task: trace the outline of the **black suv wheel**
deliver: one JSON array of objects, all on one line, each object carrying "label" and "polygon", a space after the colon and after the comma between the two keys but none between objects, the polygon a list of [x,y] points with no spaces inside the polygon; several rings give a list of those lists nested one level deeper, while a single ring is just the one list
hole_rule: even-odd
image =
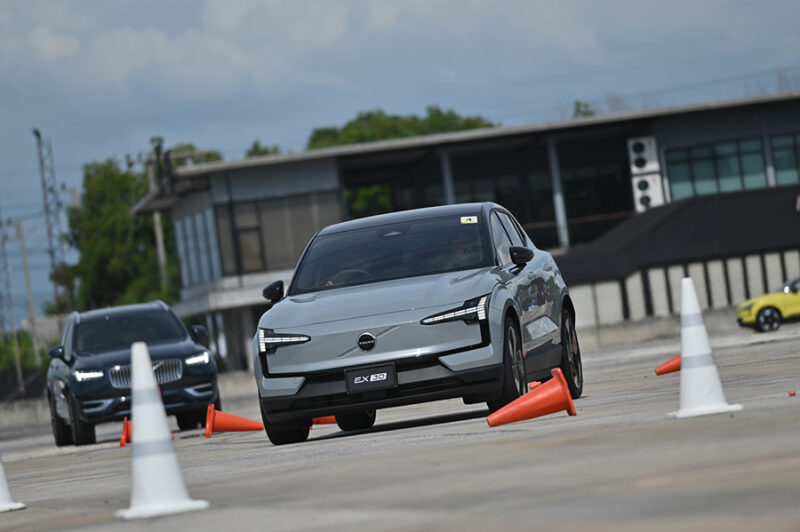
[{"label": "black suv wheel", "polygon": [[69,397],[70,419],[70,426],[73,443],[77,446],[92,444],[96,443],[95,425],[85,422],[80,419],[79,413],[78,400],[73,397]]},{"label": "black suv wheel", "polygon": [[364,412],[351,413],[347,414],[340,414],[336,416],[336,420],[337,424],[341,430],[346,431],[362,430],[370,428],[374,425],[376,418],[376,410],[369,410]]}]

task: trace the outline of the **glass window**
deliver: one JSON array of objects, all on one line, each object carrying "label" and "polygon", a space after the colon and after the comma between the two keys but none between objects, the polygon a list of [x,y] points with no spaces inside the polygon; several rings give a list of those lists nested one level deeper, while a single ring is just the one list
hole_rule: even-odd
[{"label": "glass window", "polygon": [[755,189],[766,188],[767,182],[763,157],[761,152],[745,154],[741,154],[741,160],[744,184],[745,189]]},{"label": "glass window", "polygon": [[668,164],[668,168],[671,192],[673,200],[678,200],[694,196],[694,190],[692,182],[690,167],[686,161],[678,163]]},{"label": "glass window", "polygon": [[296,271],[295,279],[290,289],[290,295],[396,279],[491,266],[492,258],[488,241],[481,223],[462,223],[460,216],[440,217],[419,219],[318,236],[314,238]]},{"label": "glass window", "polygon": [[181,278],[184,286],[188,286],[191,285],[191,281],[188,270],[188,259],[185,247],[185,236],[183,230],[182,219],[174,219],[174,227],[176,248],[180,265]]},{"label": "glass window", "polygon": [[797,184],[800,180],[800,145],[797,141],[800,135],[793,136],[787,135],[785,136],[772,137],[771,141],[773,161],[775,167],[776,183],[777,186]]},{"label": "glass window", "polygon": [[190,284],[196,284],[200,282],[200,278],[199,265],[196,259],[197,255],[196,244],[196,238],[191,216],[183,217],[183,224],[185,236],[187,263],[187,268],[188,276],[190,280]]},{"label": "glass window", "polygon": [[207,231],[204,217],[202,212],[197,212],[193,217],[193,221],[197,243],[198,262],[199,266],[200,282],[208,282],[211,278],[211,269],[209,251]]},{"label": "glass window", "polygon": [[142,341],[150,344],[154,344],[179,340],[186,338],[187,332],[181,323],[171,312],[164,310],[151,310],[127,314],[111,313],[87,320],[83,319],[75,327],[76,334],[75,343],[75,350],[82,355],[95,354],[122,349],[129,349],[132,343]]},{"label": "glass window", "polygon": [[696,195],[706,195],[767,187],[761,139],[756,138],[723,142],[710,145],[667,150],[665,156],[672,200],[678,200]]},{"label": "glass window", "polygon": [[258,229],[238,230],[238,241],[241,258],[242,273],[249,273],[261,271],[265,269],[263,265],[259,233]]},{"label": "glass window", "polygon": [[209,252],[211,263],[211,270],[212,278],[216,279],[222,276],[219,252],[219,247],[213,212],[212,208],[208,208],[204,212],[205,221],[209,245]]},{"label": "glass window", "polygon": [[524,246],[524,243],[517,229],[511,220],[506,213],[501,212],[497,212],[500,220],[508,235],[510,236],[512,245],[517,246]]},{"label": "glass window", "polygon": [[497,213],[493,213],[490,219],[491,228],[494,245],[498,255],[501,265],[506,265],[510,263],[511,259],[509,249],[512,244],[505,230],[502,226],[497,216]]},{"label": "glass window", "polygon": [[253,201],[246,203],[240,203],[234,204],[235,222],[236,229],[243,229],[254,228],[258,226],[258,219],[256,211],[256,205]]},{"label": "glass window", "polygon": [[229,213],[229,205],[223,205],[216,208],[217,224],[218,233],[223,270],[224,275],[235,275],[237,272],[237,264],[234,249],[233,230]]}]

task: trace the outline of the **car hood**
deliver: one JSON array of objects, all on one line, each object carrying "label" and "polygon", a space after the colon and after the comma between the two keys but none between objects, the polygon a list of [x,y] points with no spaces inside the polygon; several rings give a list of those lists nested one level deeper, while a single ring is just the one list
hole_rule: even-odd
[{"label": "car hood", "polygon": [[259,328],[282,329],[326,322],[356,318],[452,304],[458,306],[468,299],[489,293],[498,281],[495,267],[407,278],[334,289],[288,297],[277,303],[261,317]]},{"label": "car hood", "polygon": [[[130,348],[100,353],[91,353],[85,352],[80,354],[76,359],[75,368],[86,367],[111,367],[117,365],[129,365],[131,362],[131,353]],[[182,358],[203,351],[205,348],[196,344],[189,338],[179,342],[171,342],[160,344],[149,344],[148,348],[152,361],[176,358]]]}]

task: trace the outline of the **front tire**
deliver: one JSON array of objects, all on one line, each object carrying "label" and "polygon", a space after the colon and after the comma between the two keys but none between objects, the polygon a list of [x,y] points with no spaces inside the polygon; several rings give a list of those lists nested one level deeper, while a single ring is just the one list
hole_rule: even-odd
[{"label": "front tire", "polygon": [[278,423],[268,420],[263,404],[259,401],[263,421],[266,433],[271,443],[275,445],[282,445],[286,444],[299,443],[307,440],[311,425],[311,420],[308,420],[308,425],[304,426],[299,426],[297,421],[289,423]]},{"label": "front tire", "polygon": [[57,414],[53,397],[48,394],[48,400],[51,416],[51,426],[56,446],[60,447],[73,444],[73,443],[70,425],[60,418]]},{"label": "front tire", "polygon": [[487,401],[487,405],[492,413],[504,406],[527,392],[527,380],[522,353],[519,331],[513,319],[506,317],[504,327],[503,358],[504,370],[502,389],[498,398]]},{"label": "front tire", "polygon": [[759,311],[756,320],[756,329],[760,332],[767,332],[776,330],[781,326],[782,317],[779,311],[773,307],[768,307]]},{"label": "front tire", "polygon": [[342,431],[350,431],[368,429],[375,425],[374,424],[376,419],[376,410],[368,410],[368,411],[346,414],[335,415],[337,424]]},{"label": "front tire", "polygon": [[96,443],[95,425],[82,421],[79,416],[78,400],[73,397],[69,399],[70,415],[70,426],[73,443],[77,446],[87,445]]},{"label": "front tire", "polygon": [[562,328],[561,332],[562,352],[562,357],[560,366],[568,385],[572,399],[577,399],[582,395],[583,387],[582,363],[579,344],[572,317],[568,311],[564,310],[562,317]]}]

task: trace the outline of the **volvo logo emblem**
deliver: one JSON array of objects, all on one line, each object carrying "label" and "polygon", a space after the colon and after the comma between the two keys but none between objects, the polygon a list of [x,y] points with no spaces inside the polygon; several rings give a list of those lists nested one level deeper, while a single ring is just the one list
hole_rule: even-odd
[{"label": "volvo logo emblem", "polygon": [[360,349],[364,351],[370,351],[375,348],[376,342],[376,337],[369,333],[363,333],[358,339],[357,344]]}]

